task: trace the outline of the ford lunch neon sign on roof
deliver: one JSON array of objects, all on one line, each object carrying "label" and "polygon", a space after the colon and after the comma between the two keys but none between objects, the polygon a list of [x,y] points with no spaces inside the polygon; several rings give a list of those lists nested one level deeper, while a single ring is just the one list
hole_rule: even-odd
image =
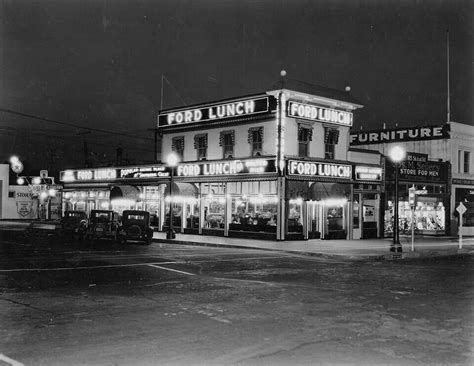
[{"label": "ford lunch neon sign on roof", "polygon": [[349,112],[323,107],[305,103],[301,103],[293,101],[288,101],[288,108],[287,112],[289,117],[293,117],[297,118],[336,124],[348,126],[352,126],[353,122],[353,114]]},{"label": "ford lunch neon sign on roof", "polygon": [[270,103],[270,96],[258,96],[255,97],[230,101],[223,103],[201,106],[194,108],[172,110],[162,113],[158,117],[158,127],[166,127],[174,125],[185,125],[208,121],[214,121],[247,117],[270,112],[271,108]]}]

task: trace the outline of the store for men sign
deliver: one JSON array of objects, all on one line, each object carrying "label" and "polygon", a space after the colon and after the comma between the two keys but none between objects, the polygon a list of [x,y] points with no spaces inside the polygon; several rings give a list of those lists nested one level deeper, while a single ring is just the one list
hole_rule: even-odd
[{"label": "store for men sign", "polygon": [[158,127],[165,127],[173,125],[184,125],[208,121],[215,121],[234,118],[248,117],[269,112],[271,109],[271,102],[275,98],[268,96],[257,97],[230,101],[229,102],[210,105],[199,106],[195,108],[190,108],[166,111],[158,116]]},{"label": "store for men sign", "polygon": [[362,131],[355,133],[351,133],[350,138],[350,145],[359,145],[374,144],[407,141],[414,141],[431,140],[449,138],[449,125],[444,125],[442,126],[433,126],[417,127],[396,129],[382,130]]}]

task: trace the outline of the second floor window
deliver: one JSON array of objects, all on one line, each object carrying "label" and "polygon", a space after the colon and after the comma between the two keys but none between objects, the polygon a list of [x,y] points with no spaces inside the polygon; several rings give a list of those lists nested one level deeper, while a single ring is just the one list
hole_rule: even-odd
[{"label": "second floor window", "polygon": [[312,139],[312,128],[309,126],[298,125],[298,156],[303,157],[308,157],[309,155],[309,143]]},{"label": "second floor window", "polygon": [[324,140],[325,146],[325,159],[327,159],[331,160],[335,159],[335,146],[337,145],[339,137],[339,130],[325,127],[325,132]]},{"label": "second floor window", "polygon": [[207,149],[208,143],[207,134],[198,134],[200,135],[195,135],[194,140],[194,147],[197,151],[197,159],[199,160],[206,159],[207,157]]},{"label": "second floor window", "polygon": [[226,158],[232,158],[234,154],[235,135],[234,130],[230,130],[228,131],[221,131],[220,135],[219,144],[223,149],[223,157]]},{"label": "second floor window", "polygon": [[174,137],[172,140],[172,151],[174,151],[178,156],[181,162],[182,161],[184,160],[184,136],[180,136],[178,137]]},{"label": "second floor window", "polygon": [[257,156],[262,155],[263,141],[263,127],[253,127],[249,129],[248,134],[248,141],[251,145],[251,156]]},{"label": "second floor window", "polygon": [[466,151],[464,151],[463,173],[469,173],[470,161],[470,152]]}]

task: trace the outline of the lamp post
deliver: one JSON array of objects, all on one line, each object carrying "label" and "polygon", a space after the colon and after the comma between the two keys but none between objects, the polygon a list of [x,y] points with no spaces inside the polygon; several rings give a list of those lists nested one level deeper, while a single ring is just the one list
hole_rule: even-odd
[{"label": "lamp post", "polygon": [[402,147],[398,146],[394,146],[389,153],[390,158],[395,166],[395,188],[394,211],[393,236],[393,243],[390,248],[390,251],[397,252],[402,252],[402,248],[399,240],[398,209],[399,204],[398,189],[398,180],[399,166],[400,162],[404,160],[406,155],[406,151]]},{"label": "lamp post", "polygon": [[167,164],[170,168],[170,178],[169,209],[169,226],[166,237],[168,239],[175,239],[176,235],[173,229],[173,225],[172,204],[172,195],[173,183],[174,167],[176,167],[179,162],[179,158],[177,154],[173,152],[167,156]]}]

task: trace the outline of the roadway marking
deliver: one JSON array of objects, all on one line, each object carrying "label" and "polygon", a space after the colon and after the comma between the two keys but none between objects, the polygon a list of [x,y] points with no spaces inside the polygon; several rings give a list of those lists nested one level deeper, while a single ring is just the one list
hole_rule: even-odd
[{"label": "roadway marking", "polygon": [[[22,268],[12,269],[0,270],[0,273],[11,272],[20,272],[25,271],[23,272],[42,271],[56,271],[79,270],[92,269],[113,268],[126,267],[143,266],[147,266],[153,264],[147,263],[137,263],[133,264],[120,264],[112,265],[90,266],[67,267],[49,268]],[[158,262],[161,264],[177,264],[177,262],[173,261],[171,262]]]},{"label": "roadway marking", "polygon": [[195,276],[196,274],[191,273],[177,270],[164,267],[153,264],[148,264],[148,266],[152,267],[169,271],[175,272],[192,276]]},{"label": "roadway marking", "polygon": [[14,366],[24,366],[24,364],[14,360],[0,353],[0,361],[6,362],[8,364]]}]

